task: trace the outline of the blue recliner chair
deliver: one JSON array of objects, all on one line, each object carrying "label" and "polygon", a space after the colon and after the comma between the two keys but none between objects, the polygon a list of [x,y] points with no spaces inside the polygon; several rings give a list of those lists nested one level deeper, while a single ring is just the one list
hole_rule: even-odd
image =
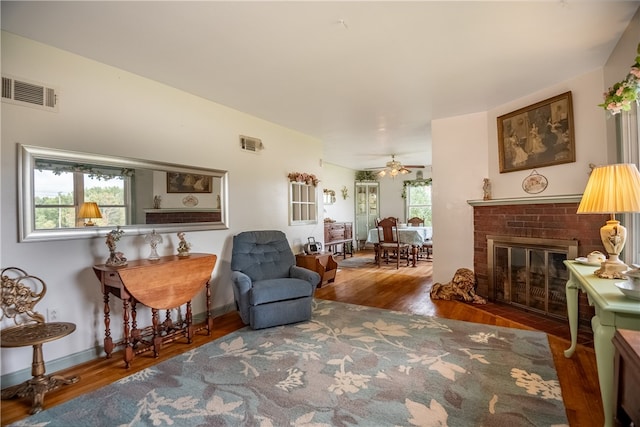
[{"label": "blue recliner chair", "polygon": [[295,265],[295,258],[284,233],[276,230],[242,232],[234,236],[231,263],[233,288],[236,305],[243,322],[254,329],[259,329],[309,320],[311,316],[312,302],[315,290],[321,278],[318,273]]}]

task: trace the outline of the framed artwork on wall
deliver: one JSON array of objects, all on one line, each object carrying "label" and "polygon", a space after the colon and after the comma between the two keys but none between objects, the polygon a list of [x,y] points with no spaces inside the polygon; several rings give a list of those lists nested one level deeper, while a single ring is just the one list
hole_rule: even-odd
[{"label": "framed artwork on wall", "polygon": [[212,176],[186,173],[168,172],[166,173],[167,179],[167,193],[211,193],[213,188]]},{"label": "framed artwork on wall", "polygon": [[571,92],[567,92],[560,95],[550,98],[501,116],[497,118],[499,159],[500,173],[531,169],[560,164],[575,162],[575,144],[572,99]]}]

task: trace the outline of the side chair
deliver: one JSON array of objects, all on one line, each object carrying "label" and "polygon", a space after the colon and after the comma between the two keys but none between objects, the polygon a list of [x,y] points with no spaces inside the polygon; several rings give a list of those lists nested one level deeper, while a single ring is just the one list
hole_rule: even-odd
[{"label": "side chair", "polygon": [[398,269],[401,256],[405,256],[407,260],[407,266],[409,265],[411,244],[405,243],[401,243],[399,240],[399,236],[397,222],[398,219],[391,217],[380,220],[377,225],[378,235],[378,241],[376,257],[379,268],[383,257],[384,257],[388,265],[389,261],[389,252],[394,253],[396,258],[396,269]]},{"label": "side chair", "polygon": [[[419,251],[422,252],[427,260],[432,260],[432,239],[427,239],[429,240],[425,241]],[[419,217],[413,217],[409,219],[408,218],[407,222],[410,226],[415,227],[424,226],[424,220]],[[421,255],[419,258],[422,258],[422,253]]]},{"label": "side chair", "polygon": [[40,412],[43,408],[45,394],[59,388],[63,385],[75,383],[80,379],[76,377],[64,377],[60,375],[45,375],[46,371],[42,347],[43,343],[63,338],[76,330],[76,324],[66,322],[45,322],[44,316],[34,310],[35,305],[42,300],[46,292],[46,285],[43,280],[35,276],[27,274],[24,270],[14,267],[3,268],[1,275],[1,290],[0,321],[11,320],[15,325],[3,329],[0,335],[0,347],[14,347],[33,346],[32,372],[32,378],[21,384],[15,385],[2,390],[1,396],[3,400],[15,397],[27,397],[32,400],[31,415]]}]

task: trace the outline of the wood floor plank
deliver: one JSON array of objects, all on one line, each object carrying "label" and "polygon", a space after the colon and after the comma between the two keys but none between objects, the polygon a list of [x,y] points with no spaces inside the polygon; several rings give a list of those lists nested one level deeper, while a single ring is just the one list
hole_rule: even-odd
[{"label": "wood floor plank", "polygon": [[[486,324],[525,329],[535,329],[531,326],[510,320],[503,315],[497,316],[476,306],[456,301],[431,300],[429,293],[432,285],[432,262],[419,260],[417,267],[402,267],[397,271],[393,265],[377,267],[372,264],[354,268],[340,268],[334,283],[324,285],[315,292],[317,298],[388,309]],[[120,351],[115,353],[111,359],[99,359],[64,370],[61,374],[81,376],[78,383],[47,394],[45,398],[45,408],[49,408],[99,388],[131,374],[232,332],[244,326],[236,312],[231,312],[216,318],[211,336],[198,334],[191,345],[181,341],[168,345],[162,349],[159,358],[155,358],[149,353],[136,357],[130,369],[125,369]],[[603,419],[594,350],[590,347],[579,344],[573,358],[565,358],[563,352],[570,345],[565,338],[549,335],[549,341],[562,390],[570,426],[590,427],[603,425]],[[26,418],[30,405],[25,399],[2,400],[1,409],[1,426]],[[372,252],[358,252],[356,256],[373,257]]]}]

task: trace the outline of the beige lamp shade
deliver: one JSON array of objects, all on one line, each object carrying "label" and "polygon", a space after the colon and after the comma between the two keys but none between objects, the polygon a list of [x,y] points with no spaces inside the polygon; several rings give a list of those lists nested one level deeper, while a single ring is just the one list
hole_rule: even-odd
[{"label": "beige lamp shade", "polygon": [[591,174],[581,200],[577,213],[603,213],[607,214],[640,212],[640,173],[634,164],[615,164],[594,168]]},{"label": "beige lamp shade", "polygon": [[611,218],[600,230],[601,241],[610,257],[601,264],[601,268],[594,272],[598,277],[616,279],[626,278],[623,273],[629,268],[618,258],[626,243],[627,231],[615,218],[614,213],[631,213],[640,212],[640,173],[634,164],[615,164],[594,168],[591,174],[577,211],[578,214],[610,214]]},{"label": "beige lamp shade", "polygon": [[81,205],[78,215],[78,218],[87,219],[89,220],[83,225],[88,226],[93,226],[96,224],[91,221],[91,219],[102,218],[100,210],[96,202],[86,202]]}]

